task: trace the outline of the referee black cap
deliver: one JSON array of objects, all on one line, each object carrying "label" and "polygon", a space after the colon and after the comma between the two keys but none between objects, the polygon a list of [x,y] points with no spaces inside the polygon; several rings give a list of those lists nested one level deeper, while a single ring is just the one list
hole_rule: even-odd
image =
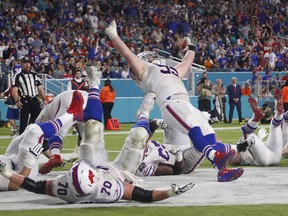
[{"label": "referee black cap", "polygon": [[29,56],[25,56],[22,60],[23,63],[31,63],[31,60]]}]

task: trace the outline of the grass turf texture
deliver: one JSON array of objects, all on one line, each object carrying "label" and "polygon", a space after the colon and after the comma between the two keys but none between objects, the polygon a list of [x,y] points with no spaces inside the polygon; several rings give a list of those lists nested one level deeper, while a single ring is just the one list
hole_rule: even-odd
[{"label": "grass turf texture", "polygon": [[[138,216],[155,215],[198,215],[230,215],[228,216],[239,215],[262,215],[288,215],[286,205],[241,205],[237,206],[210,206],[188,207],[123,207],[119,208],[117,207],[109,207],[105,208],[101,207],[90,208],[68,209],[33,210],[17,211],[0,211],[0,215],[23,215],[21,216],[30,215],[43,215],[41,216],[50,215],[71,215],[107,215],[111,216],[116,215],[118,216],[123,215],[132,215],[137,214]],[[237,129],[221,130],[216,130],[217,136],[221,138],[223,142],[230,143],[236,143],[241,135],[240,130],[240,126],[237,122],[230,124],[218,123],[213,125],[214,128],[237,127]],[[117,156],[128,134],[110,134],[105,136],[106,149],[109,151],[109,157],[111,161]],[[63,153],[72,153],[76,144],[77,136],[67,136],[64,141]],[[0,139],[0,154],[4,154],[7,147],[12,139],[8,138],[6,139]],[[6,136],[11,134],[10,128],[0,128],[0,136]],[[155,133],[153,139],[163,142],[163,133]],[[132,125],[133,124],[121,124],[121,131],[129,131]],[[288,163],[288,159],[282,159],[278,167],[287,167]],[[211,164],[206,160],[199,166],[202,168],[211,168]],[[66,170],[71,166],[65,166]],[[112,131],[104,131],[108,133]],[[71,135],[72,130],[70,132]]]}]

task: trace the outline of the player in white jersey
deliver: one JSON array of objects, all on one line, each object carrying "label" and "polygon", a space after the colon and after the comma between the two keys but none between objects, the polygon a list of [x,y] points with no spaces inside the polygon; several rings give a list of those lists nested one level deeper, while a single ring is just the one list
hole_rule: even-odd
[{"label": "player in white jersey", "polygon": [[[5,162],[8,168],[24,176],[36,177],[38,167],[36,161],[41,153],[43,149],[42,144],[44,138],[48,138],[52,137],[55,133],[61,129],[61,127],[67,123],[75,121],[82,121],[82,115],[83,111],[82,107],[83,101],[82,95],[75,91],[73,95],[73,99],[65,113],[61,116],[54,120],[41,123],[30,124],[25,130],[19,137],[13,139],[9,145],[3,157],[0,158],[0,160]],[[0,178],[0,190],[16,190],[20,187],[2,176]]]},{"label": "player in white jersey", "polygon": [[[191,189],[194,185],[192,182],[181,187],[174,184],[172,184],[170,189],[162,189],[146,190],[132,183],[130,178],[126,179],[127,174],[114,168],[108,166],[98,167],[93,166],[89,161],[81,160],[73,165],[67,174],[61,175],[50,180],[39,181],[35,181],[27,177],[18,174],[9,169],[4,162],[0,162],[0,170],[1,174],[22,188],[38,194],[45,194],[50,196],[57,197],[69,203],[109,203],[121,200],[132,200],[144,202],[150,202],[163,200],[186,192]],[[128,175],[134,179],[138,178],[130,173]]]},{"label": "player in white jersey", "polygon": [[[242,139],[246,139],[253,142],[249,149],[245,151],[237,153],[229,162],[231,164],[247,165],[262,166],[266,166],[279,164],[281,159],[283,146],[285,145],[284,139],[287,140],[288,130],[288,112],[283,114],[282,95],[281,90],[277,89],[274,94],[275,100],[275,114],[270,124],[270,128],[269,135],[267,134],[265,129],[259,129],[258,136],[253,132],[258,128],[258,124],[260,120],[264,115],[263,109],[259,108],[257,102],[252,98],[248,99],[254,113],[253,117],[242,127],[243,136]],[[262,140],[268,135],[266,142]]]},{"label": "player in white jersey", "polygon": [[[83,126],[83,122],[72,122],[64,126],[55,136],[48,140],[48,145],[51,153],[48,162],[42,165],[39,170],[39,173],[46,174],[50,172],[53,168],[62,166],[63,163],[61,157],[60,153],[62,148],[63,143],[62,141],[72,126],[77,123],[76,127],[79,133],[78,138],[78,143],[70,159],[74,159],[79,158],[80,151],[79,147],[82,140]],[[90,67],[88,66],[84,68],[87,72],[89,83],[90,91],[89,89],[89,94],[85,91],[78,91],[83,95],[84,101],[83,108],[85,108],[89,97],[96,99],[94,107],[97,111],[95,114],[94,119],[101,123],[102,119],[102,107],[99,98],[99,91],[100,77],[101,73],[96,67],[92,66]],[[66,91],[56,96],[48,105],[44,107],[37,119],[41,121],[49,119],[54,119],[63,114],[67,106],[68,102],[71,98],[74,91],[73,90],[69,91]],[[96,139],[99,141],[103,140],[103,139]],[[104,146],[104,140],[103,144]]]},{"label": "player in white jersey", "polygon": [[105,32],[112,41],[114,46],[123,56],[126,59],[130,66],[131,77],[135,80],[136,84],[142,89],[144,93],[153,92],[156,94],[156,102],[160,109],[162,114],[162,117],[166,123],[180,132],[189,136],[196,149],[204,154],[219,171],[218,176],[224,176],[229,181],[239,178],[243,173],[243,168],[233,169],[226,169],[226,163],[236,154],[235,150],[231,150],[228,152],[220,152],[215,150],[213,146],[216,142],[215,132],[208,122],[204,120],[205,118],[201,112],[190,104],[188,93],[182,81],[182,79],[190,68],[194,60],[195,54],[196,46],[191,43],[189,38],[185,38],[184,42],[187,51],[181,63],[173,67],[153,63],[158,54],[151,52],[147,52],[138,54],[138,57],[133,53],[119,37],[117,31],[117,27],[114,19],[109,26],[105,30]]},{"label": "player in white jersey", "polygon": [[[62,175],[50,180],[40,181],[36,181],[14,172],[7,166],[5,162],[0,162],[0,171],[3,176],[7,178],[15,184],[27,190],[35,193],[44,194],[57,197],[70,203],[84,203],[88,202],[99,203],[115,202],[121,199],[128,200],[133,200],[145,202],[149,202],[161,200],[174,196],[179,195],[191,189],[194,185],[192,182],[180,188],[173,183],[171,188],[166,190],[146,190],[135,185],[142,180],[127,171],[121,171],[108,166],[96,166],[89,161],[104,154],[98,149],[103,147],[97,139],[101,137],[97,131],[102,130],[103,132],[103,124],[97,121],[97,110],[94,109],[99,99],[90,96],[91,92],[97,89],[90,88],[89,95],[86,107],[84,111],[83,119],[84,123],[83,139],[80,146],[80,154],[81,160],[73,165],[67,174]],[[106,163],[104,159],[102,163]]]},{"label": "player in white jersey", "polygon": [[149,115],[154,106],[155,94],[153,93],[147,93],[144,97],[141,105],[137,113],[137,123],[132,127],[118,156],[113,162],[114,166],[122,170],[127,170],[130,172],[139,176],[168,175],[179,174],[183,167],[184,163],[183,156],[181,150],[175,146],[171,145],[161,144],[154,140],[149,140],[155,131],[159,126],[164,129],[167,127],[163,120],[160,119],[149,121]]}]

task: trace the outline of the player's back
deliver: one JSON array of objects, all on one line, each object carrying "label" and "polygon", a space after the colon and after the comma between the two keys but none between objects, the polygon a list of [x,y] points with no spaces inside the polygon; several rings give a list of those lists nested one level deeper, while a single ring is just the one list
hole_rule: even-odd
[{"label": "player's back", "polygon": [[142,80],[140,84],[141,89],[146,93],[147,92],[154,92],[156,95],[156,102],[160,105],[169,97],[173,95],[184,94],[182,95],[187,95],[187,99],[189,99],[187,90],[185,87],[181,78],[179,78],[178,73],[176,69],[172,67],[164,65],[157,65],[149,63],[146,63],[147,66],[146,71]]},{"label": "player's back", "polygon": [[[64,114],[71,103],[74,90],[68,90],[70,91],[65,91],[58,95],[48,104],[44,107],[39,115],[36,120],[36,122],[43,122],[48,120],[52,120],[59,117]],[[85,91],[83,91],[79,90],[79,91],[82,95],[84,100],[83,108],[87,107],[86,106],[88,95],[89,94]]]}]

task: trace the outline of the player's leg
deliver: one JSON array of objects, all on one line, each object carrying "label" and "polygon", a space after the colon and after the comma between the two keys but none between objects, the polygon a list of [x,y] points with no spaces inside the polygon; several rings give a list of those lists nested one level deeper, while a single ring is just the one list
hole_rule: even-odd
[{"label": "player's leg", "polygon": [[153,108],[155,100],[155,93],[147,93],[144,97],[141,105],[136,114],[137,118],[137,122],[131,129],[119,154],[115,160],[114,160],[113,164],[120,169],[127,170],[133,173],[135,173],[142,160],[143,154],[146,147],[146,143],[150,136],[149,117],[150,112]]},{"label": "player's leg", "polygon": [[248,135],[254,132],[258,127],[258,125],[260,121],[265,115],[263,110],[259,107],[257,101],[253,98],[252,97],[248,98],[248,100],[249,103],[251,108],[252,108],[253,112],[252,118],[249,119],[241,128],[243,134],[244,140],[248,138]]},{"label": "player's leg", "polygon": [[[228,152],[222,152],[218,151],[213,148],[212,141],[216,143],[215,134],[213,128],[209,125],[208,121],[202,113],[202,112],[197,109],[191,105],[189,101],[172,101],[162,110],[162,114],[163,118],[168,125],[174,127],[181,132],[188,135],[193,143],[195,148],[200,152],[204,153],[206,157],[214,166],[218,168],[219,172],[224,169],[226,169],[226,163],[234,156],[236,152],[235,150],[231,150]],[[234,174],[234,170],[224,170],[227,174],[231,173],[231,176],[226,181],[234,180],[240,177],[243,173],[243,169],[239,168]]]},{"label": "player's leg", "polygon": [[101,73],[97,67],[92,66],[86,68],[87,73],[90,87],[86,108],[84,110],[84,115],[83,119],[84,123],[83,130],[82,139],[80,147],[80,158],[88,160],[94,164],[102,164],[108,162],[108,154],[105,148],[104,135],[104,129],[102,121],[102,117],[103,111],[99,95],[99,81]]},{"label": "player's leg", "polygon": [[78,91],[74,91],[73,94],[72,101],[66,113],[59,117],[55,120],[42,123],[38,123],[39,126],[42,130],[44,134],[44,137],[49,139],[50,148],[51,146],[55,151],[56,152],[52,152],[51,151],[52,155],[47,162],[40,167],[39,172],[42,174],[46,174],[50,172],[53,168],[58,167],[63,165],[63,163],[61,159],[60,154],[58,154],[62,147],[62,140],[59,136],[55,136],[55,132],[56,133],[61,129],[63,125],[71,125],[73,122],[78,121],[82,121],[83,119],[83,106],[84,100],[82,95]]}]

